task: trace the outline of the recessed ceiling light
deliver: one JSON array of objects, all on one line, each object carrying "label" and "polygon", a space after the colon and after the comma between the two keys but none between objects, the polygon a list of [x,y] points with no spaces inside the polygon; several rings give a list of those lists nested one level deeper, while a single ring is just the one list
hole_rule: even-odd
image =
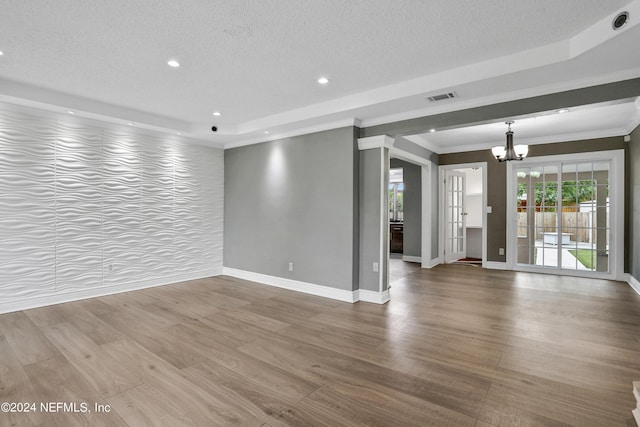
[{"label": "recessed ceiling light", "polygon": [[3,56],[4,55],[3,51],[0,51],[0,56]]},{"label": "recessed ceiling light", "polygon": [[214,114],[212,115],[217,116],[221,116],[221,113],[217,111],[216,111],[212,113]]},{"label": "recessed ceiling light", "polygon": [[317,81],[319,82],[317,83],[324,85],[328,83],[329,82],[328,78],[324,77],[320,77]]},{"label": "recessed ceiling light", "polygon": [[170,60],[166,63],[170,66],[174,68],[176,68],[180,66],[180,63],[176,60]]},{"label": "recessed ceiling light", "polygon": [[560,109],[556,111],[559,114],[563,114],[570,111],[568,110],[570,109],[563,108],[565,109]]},{"label": "recessed ceiling light", "polygon": [[269,131],[264,131],[264,134],[269,134]]},{"label": "recessed ceiling light", "polygon": [[68,111],[67,112],[67,113],[72,115],[76,113],[75,112],[70,110]]},{"label": "recessed ceiling light", "polygon": [[182,134],[183,133],[177,132],[177,135],[181,136]]},{"label": "recessed ceiling light", "polygon": [[133,122],[129,122],[127,123],[129,126],[133,126],[135,124]]},{"label": "recessed ceiling light", "polygon": [[434,130],[433,128],[428,131],[432,133],[435,132],[435,128]]},{"label": "recessed ceiling light", "polygon": [[617,30],[623,27],[628,22],[629,18],[629,12],[625,11],[620,13],[614,18],[612,22],[612,26],[613,30]]}]

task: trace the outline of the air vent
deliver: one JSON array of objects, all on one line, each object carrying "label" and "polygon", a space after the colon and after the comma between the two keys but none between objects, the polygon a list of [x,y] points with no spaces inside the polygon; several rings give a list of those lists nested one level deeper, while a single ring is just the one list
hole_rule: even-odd
[{"label": "air vent", "polygon": [[453,92],[449,92],[447,93],[430,96],[427,99],[432,102],[440,101],[453,98],[457,98],[458,97],[457,93]]}]

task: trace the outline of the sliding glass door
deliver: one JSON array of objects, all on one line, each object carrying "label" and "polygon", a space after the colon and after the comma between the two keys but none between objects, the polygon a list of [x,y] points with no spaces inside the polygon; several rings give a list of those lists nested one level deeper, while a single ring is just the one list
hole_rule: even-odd
[{"label": "sliding glass door", "polygon": [[591,272],[608,274],[612,272],[611,256],[612,222],[610,177],[612,169],[612,160],[593,160],[589,161],[563,161],[532,164],[514,164],[513,175],[517,183],[515,201],[510,208],[515,210],[514,233],[513,255],[516,269],[540,269],[548,271],[585,274]]}]

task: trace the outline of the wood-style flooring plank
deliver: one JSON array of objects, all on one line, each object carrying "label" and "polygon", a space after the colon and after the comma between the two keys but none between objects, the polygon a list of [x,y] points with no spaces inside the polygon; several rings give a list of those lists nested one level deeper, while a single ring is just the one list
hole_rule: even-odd
[{"label": "wood-style flooring plank", "polygon": [[178,407],[161,392],[145,384],[143,384],[134,388],[105,399],[129,426],[147,426],[170,427],[180,426],[189,427],[197,427],[198,425],[185,411]]},{"label": "wood-style flooring plank", "polygon": [[[99,413],[94,411],[95,404],[107,405],[98,392],[90,386],[82,376],[64,356],[59,356],[31,364],[24,367],[26,373],[33,384],[38,396],[30,401],[43,402],[59,402],[71,405],[67,410],[55,406],[57,412],[44,413],[47,419],[51,419],[59,426],[123,426],[127,425],[115,411]],[[82,406],[83,402],[86,406],[87,412]]]},{"label": "wood-style flooring plank", "polygon": [[45,327],[50,326],[67,321],[64,312],[61,308],[64,304],[48,306],[31,309],[24,312],[37,327]]},{"label": "wood-style flooring plank", "polygon": [[[25,373],[23,368],[5,337],[0,334],[0,403],[9,402],[33,402],[37,394],[31,382]],[[21,413],[16,412],[0,413],[0,419],[4,419],[0,425],[17,426],[23,425],[27,426],[34,425],[34,426],[42,424],[46,421],[46,417],[38,411],[33,412]]]},{"label": "wood-style flooring plank", "polygon": [[[399,417],[387,413],[381,410],[376,406],[371,406],[360,400],[351,398],[328,388],[322,387],[299,402],[298,407],[302,409],[313,409],[317,412],[329,414],[333,419],[333,424],[339,424],[346,421],[352,425],[375,426],[381,427],[401,425],[412,426],[421,426],[428,425],[422,420],[415,419],[408,422]],[[473,425],[468,423],[462,423],[461,427]]]},{"label": "wood-style flooring plank", "polygon": [[56,306],[63,312],[66,319],[96,344],[99,345],[125,338],[125,335],[101,320],[98,316],[101,314],[114,313],[116,310],[100,310],[90,311],[99,304],[81,304],[91,300],[86,300],[63,304]]},{"label": "wood-style flooring plank", "polygon": [[[478,416],[478,419],[489,425],[499,427],[510,427],[514,426],[533,427],[567,427],[573,425],[554,420],[538,413],[538,411],[534,412],[528,411],[515,406],[511,406],[503,402],[487,399],[484,404]],[[575,425],[583,425],[581,424],[572,424]]]},{"label": "wood-style flooring plank", "polygon": [[104,353],[100,347],[86,336],[72,324],[64,322],[45,329],[45,334],[50,340],[93,388],[99,392],[102,397],[109,397],[136,386],[142,384],[141,378],[137,374]]},{"label": "wood-style flooring plank", "polygon": [[[526,392],[526,388],[520,388],[494,383],[487,394],[486,401],[491,401],[494,405],[486,405],[478,418],[482,419],[489,413],[488,408],[497,408],[496,402],[506,406],[550,419],[554,422],[564,423],[568,425],[595,426],[623,425],[627,417],[623,416],[616,417],[604,413],[600,410],[574,405],[550,397]],[[490,417],[487,417],[486,421],[490,421]]]},{"label": "wood-style flooring plank", "polygon": [[33,363],[55,357],[60,356],[59,352],[49,341],[40,330],[25,313],[21,311],[0,315],[0,330],[10,344],[17,357],[24,366]]},{"label": "wood-style flooring plank", "polygon": [[[363,404],[367,407],[374,407],[397,420],[395,424],[447,426],[473,426],[474,418],[436,404],[387,387],[380,387],[367,384],[351,384],[343,381],[332,384],[327,390],[338,396],[343,396]],[[310,395],[313,400],[318,396],[314,394]]]},{"label": "wood-style flooring plank", "polygon": [[296,406],[298,400],[273,391],[272,387],[259,382],[250,382],[247,376],[238,374],[211,362],[204,362],[182,370],[183,376],[187,379],[212,395],[223,395],[233,400],[235,404],[241,405],[242,410],[248,412],[256,420],[266,421],[275,426],[283,426],[278,415],[282,412],[290,410]]},{"label": "wood-style flooring plank", "polygon": [[162,392],[164,396],[176,406],[183,409],[194,420],[197,425],[251,425],[260,426],[264,421],[258,419],[234,400],[233,393],[213,395],[183,376],[181,371],[135,342],[128,339],[103,345],[103,350],[115,359],[137,372],[142,376],[144,383]]},{"label": "wood-style flooring plank", "polygon": [[[318,384],[295,375],[282,369],[278,369],[248,355],[232,349],[218,349],[210,353],[211,360],[205,361],[184,370],[197,370],[201,372],[228,372],[225,378],[229,379],[232,372],[239,382],[242,378],[253,389],[261,389],[267,391],[272,395],[279,395],[283,399],[290,401],[298,401],[319,388]],[[234,384],[229,380],[229,386]],[[225,379],[218,379],[224,382]]]},{"label": "wood-style flooring plank", "polygon": [[[176,338],[169,336],[168,332],[174,327],[181,327],[183,326],[172,321],[165,322],[166,326],[160,324],[156,324],[152,319],[159,316],[149,312],[144,317],[136,312],[128,310],[122,310],[101,316],[101,319],[111,326],[134,340],[140,345],[159,357],[178,368],[183,368],[195,364],[205,359],[202,356],[192,351],[188,345],[176,345]],[[143,312],[142,307],[138,311]]]},{"label": "wood-style flooring plank", "polygon": [[258,314],[244,308],[228,307],[220,310],[218,313],[222,313],[226,317],[233,320],[250,324],[269,331],[278,331],[291,325],[288,323],[284,322],[264,316]]}]

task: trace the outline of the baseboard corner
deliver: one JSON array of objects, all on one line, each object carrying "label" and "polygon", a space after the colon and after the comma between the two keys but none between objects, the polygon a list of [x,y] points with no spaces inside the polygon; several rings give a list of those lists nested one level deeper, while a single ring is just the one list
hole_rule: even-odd
[{"label": "baseboard corner", "polygon": [[628,272],[627,278],[627,282],[634,291],[639,295],[640,295],[640,281],[637,280],[634,276],[629,273]]},{"label": "baseboard corner", "polygon": [[361,289],[354,292],[358,292],[357,296],[359,301],[378,304],[382,305],[386,303],[390,300],[389,290],[381,292],[372,291],[370,290]]},{"label": "baseboard corner", "polygon": [[427,265],[423,265],[423,268],[427,268],[429,269],[434,267],[442,263],[442,258],[440,257],[430,260],[429,263]]},{"label": "baseboard corner", "polygon": [[506,262],[487,261],[483,263],[483,268],[489,269],[502,270],[507,270],[507,266]]}]

